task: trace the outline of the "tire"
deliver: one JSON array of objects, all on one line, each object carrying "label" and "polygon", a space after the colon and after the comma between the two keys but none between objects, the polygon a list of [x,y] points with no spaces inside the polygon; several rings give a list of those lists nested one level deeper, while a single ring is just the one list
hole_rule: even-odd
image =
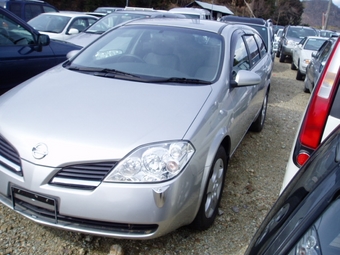
[{"label": "tire", "polygon": [[227,171],[228,161],[228,157],[224,148],[220,146],[216,153],[212,166],[210,170],[207,182],[205,188],[203,197],[197,214],[194,220],[190,225],[191,228],[198,230],[205,230],[212,226],[217,215],[219,206],[221,199],[223,191],[225,180],[225,176]]},{"label": "tire", "polygon": [[282,53],[280,53],[280,55],[279,62],[283,63],[285,60],[285,55]]},{"label": "tire", "polygon": [[306,93],[310,93],[309,89],[307,87],[305,82],[303,91]]},{"label": "tire", "polygon": [[278,58],[280,57],[280,52],[281,51],[277,50],[276,55],[277,59]]},{"label": "tire", "polygon": [[291,70],[296,70],[297,69],[295,65],[294,66],[294,62],[292,58],[291,66]]},{"label": "tire", "polygon": [[263,129],[266,116],[267,111],[268,97],[268,91],[265,97],[260,111],[259,114],[256,119],[252,124],[249,129],[250,131],[255,132],[259,132]]},{"label": "tire", "polygon": [[297,72],[296,76],[296,80],[303,80],[303,76],[304,76],[300,71],[300,64],[298,60]]},{"label": "tire", "polygon": [[308,87],[307,88],[307,84],[308,80],[306,79],[308,79],[306,74],[305,76],[304,83],[304,87],[303,91],[306,93],[310,93],[310,91]]}]

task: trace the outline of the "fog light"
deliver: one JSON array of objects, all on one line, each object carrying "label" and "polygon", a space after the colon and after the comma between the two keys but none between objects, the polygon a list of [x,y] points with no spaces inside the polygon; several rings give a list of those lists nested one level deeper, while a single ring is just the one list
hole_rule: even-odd
[{"label": "fog light", "polygon": [[310,155],[306,152],[300,152],[297,157],[296,160],[300,167],[305,164],[305,162],[309,159]]}]

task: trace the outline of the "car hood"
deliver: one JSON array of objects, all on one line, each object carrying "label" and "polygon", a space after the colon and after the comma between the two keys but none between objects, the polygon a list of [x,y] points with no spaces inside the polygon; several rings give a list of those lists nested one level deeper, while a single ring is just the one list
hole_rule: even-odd
[{"label": "car hood", "polygon": [[301,55],[300,57],[301,61],[305,59],[310,59],[312,58],[312,54],[314,51],[314,53],[318,51],[316,51],[303,49],[302,51],[301,49]]},{"label": "car hood", "polygon": [[83,47],[87,46],[89,44],[102,35],[100,34],[88,33],[82,32],[68,39],[67,41],[80,46]]},{"label": "car hood", "polygon": [[[118,160],[137,147],[145,144],[163,141],[182,139],[211,92],[212,86],[189,86],[143,83],[100,77],[74,72],[58,66],[29,80],[14,88],[0,97],[0,134],[14,146],[22,159],[41,165],[56,167],[63,163],[110,160]],[[48,149],[48,155],[42,159],[38,160],[33,157],[32,149],[39,144],[44,144]]]}]

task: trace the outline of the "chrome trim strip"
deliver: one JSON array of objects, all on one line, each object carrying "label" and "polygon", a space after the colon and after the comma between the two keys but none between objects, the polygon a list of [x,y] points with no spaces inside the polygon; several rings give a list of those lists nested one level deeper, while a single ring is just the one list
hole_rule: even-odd
[{"label": "chrome trim strip", "polygon": [[79,180],[63,178],[58,177],[54,177],[51,182],[51,183],[56,184],[74,185],[91,186],[99,186],[100,182],[98,181],[93,181]]},{"label": "chrome trim strip", "polygon": [[21,167],[13,163],[0,155],[0,162],[2,162],[8,166],[9,167],[13,169],[17,172],[21,172]]}]

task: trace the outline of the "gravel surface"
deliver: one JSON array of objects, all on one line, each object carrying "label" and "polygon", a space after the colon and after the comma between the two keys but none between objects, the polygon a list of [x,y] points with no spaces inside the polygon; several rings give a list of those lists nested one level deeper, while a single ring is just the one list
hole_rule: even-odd
[{"label": "gravel surface", "polygon": [[35,255],[46,254],[61,255],[71,254],[86,255],[99,255],[162,254],[167,255],[178,254],[209,255],[239,255],[243,254],[251,238],[278,196],[296,129],[310,95],[303,92],[303,82],[295,80],[296,71],[290,70],[290,63],[280,63],[276,57],[273,71],[266,123],[261,133],[248,133],[232,158],[230,162],[226,178],[226,185],[221,203],[220,214],[211,228],[202,232],[197,232],[184,227],[158,239],[143,241],[111,239],[64,231],[39,225],[23,217],[0,204],[0,255],[30,254]]}]

